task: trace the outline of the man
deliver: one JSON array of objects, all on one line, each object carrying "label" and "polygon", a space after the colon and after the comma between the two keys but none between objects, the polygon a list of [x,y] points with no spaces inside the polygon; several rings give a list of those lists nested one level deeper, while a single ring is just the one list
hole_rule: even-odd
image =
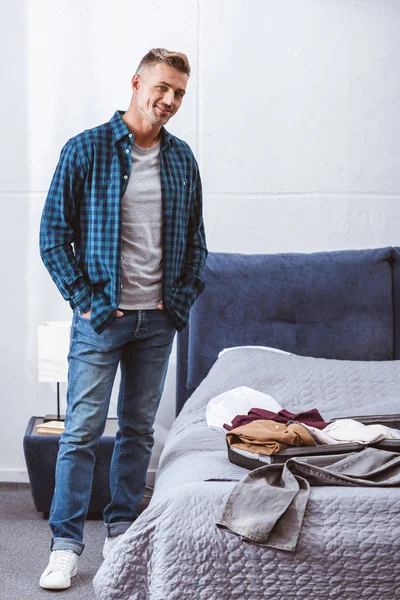
[{"label": "man", "polygon": [[154,48],[142,60],[132,80],[132,99],[127,112],[117,111],[109,122],[75,136],[64,147],[50,187],[41,222],[40,247],[44,263],[63,296],[73,308],[65,431],[61,437],[56,470],[56,484],[49,520],[53,534],[50,561],[40,580],[41,587],[49,589],[67,589],[77,571],[78,556],[83,552],[83,528],[90,498],[96,447],[105,426],[112,388],[118,364],[122,370],[118,402],[118,429],[111,466],[110,483],[111,501],[104,511],[105,537],[104,557],[137,517],[136,509],[143,494],[153,440],[153,424],[162,392],[175,333],[185,328],[191,306],[205,287],[200,278],[207,254],[202,213],[201,181],[196,160],[187,144],[166,131],[164,126],[180,108],[190,73],[187,55]]}]

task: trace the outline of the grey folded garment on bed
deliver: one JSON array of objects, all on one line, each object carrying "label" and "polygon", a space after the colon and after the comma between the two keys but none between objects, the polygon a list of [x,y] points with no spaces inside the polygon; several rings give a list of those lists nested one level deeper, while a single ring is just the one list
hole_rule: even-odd
[{"label": "grey folded garment on bed", "polygon": [[224,506],[222,516],[217,525],[228,529],[246,539],[261,545],[288,551],[295,551],[308,501],[311,486],[364,486],[373,487],[400,486],[400,454],[369,447],[359,452],[341,455],[306,457],[296,457],[289,459],[286,463],[263,466],[249,473],[235,486]]}]

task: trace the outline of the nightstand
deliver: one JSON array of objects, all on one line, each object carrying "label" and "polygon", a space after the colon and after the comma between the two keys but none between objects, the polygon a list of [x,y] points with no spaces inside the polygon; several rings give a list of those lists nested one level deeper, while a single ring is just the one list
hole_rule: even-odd
[{"label": "nightstand", "polygon": [[[43,417],[31,417],[23,441],[25,457],[34,502],[37,512],[43,512],[46,518],[50,510],[55,484],[55,468],[60,436],[53,435],[49,436],[36,434],[36,425],[43,422]],[[89,515],[95,517],[99,516],[110,501],[109,484],[109,475],[111,460],[116,434],[118,427],[116,418],[109,418],[104,433],[100,440],[96,453],[96,460],[91,498],[89,508]]]}]

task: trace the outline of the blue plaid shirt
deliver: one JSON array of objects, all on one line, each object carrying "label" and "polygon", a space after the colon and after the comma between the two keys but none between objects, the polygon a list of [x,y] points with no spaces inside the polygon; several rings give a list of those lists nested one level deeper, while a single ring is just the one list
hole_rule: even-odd
[{"label": "blue plaid shirt", "polygon": [[[43,261],[63,297],[82,313],[91,311],[91,325],[99,334],[114,317],[120,299],[121,283],[121,223],[120,210],[121,200],[126,190],[132,167],[132,151],[134,136],[122,119],[123,111],[117,111],[109,122],[85,131],[69,140],[62,150],[50,187],[42,215],[40,231],[40,250]],[[163,300],[164,308],[178,332],[187,324],[191,306],[205,287],[200,277],[207,256],[207,252],[202,212],[202,191],[199,170],[192,152],[185,142],[170,134],[162,126],[161,131],[160,166],[162,196]]]}]

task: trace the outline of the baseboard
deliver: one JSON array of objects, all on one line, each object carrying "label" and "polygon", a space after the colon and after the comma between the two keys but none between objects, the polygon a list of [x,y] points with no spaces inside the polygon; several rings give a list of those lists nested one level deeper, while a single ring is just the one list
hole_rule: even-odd
[{"label": "baseboard", "polygon": [[8,482],[25,483],[29,483],[29,479],[27,471],[22,469],[0,469],[0,482]]},{"label": "baseboard", "polygon": [[[25,483],[29,483],[29,479],[28,474],[26,470],[18,469],[0,469],[0,482],[8,482]],[[149,469],[147,473],[146,484],[148,487],[153,488],[154,486],[155,477],[156,469]]]}]

